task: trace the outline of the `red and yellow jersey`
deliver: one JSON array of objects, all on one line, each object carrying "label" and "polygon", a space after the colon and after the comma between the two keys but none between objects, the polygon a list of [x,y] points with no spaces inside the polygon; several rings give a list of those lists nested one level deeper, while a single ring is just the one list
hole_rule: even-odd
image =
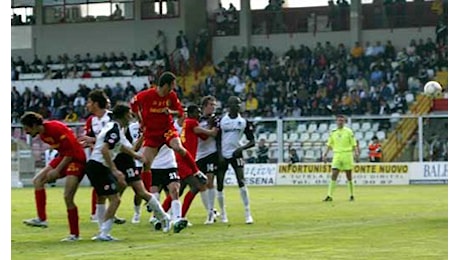
[{"label": "red and yellow jersey", "polygon": [[166,108],[180,112],[179,113],[179,117],[183,116],[184,111],[180,102],[175,92],[171,91],[168,95],[161,97],[158,93],[157,88],[155,87],[139,92],[131,101],[131,108],[133,112],[141,116],[141,121],[144,128],[144,136],[164,134],[165,129],[170,129],[173,124],[173,116],[164,112]]},{"label": "red and yellow jersey", "polygon": [[68,156],[73,157],[73,160],[84,163],[86,162],[86,156],[84,151],[77,139],[73,131],[63,123],[59,121],[55,120],[47,121],[43,122],[44,129],[44,133],[40,134],[41,140],[46,143],[51,147],[57,150],[61,157]]},{"label": "red and yellow jersey", "polygon": [[180,135],[181,141],[184,147],[185,148],[189,151],[193,158],[194,160],[196,157],[198,146],[198,137],[202,138],[201,137],[201,135],[199,135],[195,134],[194,129],[194,128],[199,126],[199,122],[197,119],[191,118],[186,118],[182,126],[182,130]]}]

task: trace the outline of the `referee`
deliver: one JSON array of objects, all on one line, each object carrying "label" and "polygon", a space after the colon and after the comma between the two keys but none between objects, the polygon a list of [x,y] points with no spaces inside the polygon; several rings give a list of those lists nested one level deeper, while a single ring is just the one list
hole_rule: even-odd
[{"label": "referee", "polygon": [[348,189],[349,189],[350,196],[349,200],[354,202],[354,185],[352,181],[352,171],[354,162],[353,151],[357,162],[358,161],[360,152],[353,132],[350,128],[345,126],[345,115],[337,115],[336,117],[337,129],[331,131],[327,143],[327,147],[322,157],[323,162],[327,162],[328,151],[333,150],[332,169],[332,173],[331,180],[328,187],[328,193],[326,197],[323,201],[333,201],[333,193],[335,189],[338,175],[340,171],[344,171],[346,173]]}]

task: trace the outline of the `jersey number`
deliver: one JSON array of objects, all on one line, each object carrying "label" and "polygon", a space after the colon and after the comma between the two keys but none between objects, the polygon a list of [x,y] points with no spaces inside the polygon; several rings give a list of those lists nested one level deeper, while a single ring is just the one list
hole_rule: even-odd
[{"label": "jersey number", "polygon": [[240,166],[244,166],[244,159],[242,158],[236,158],[236,162],[237,166],[242,167]]},{"label": "jersey number", "polygon": [[176,172],[172,172],[168,174],[170,175],[169,176],[170,180],[174,180],[179,179]]},{"label": "jersey number", "polygon": [[126,171],[128,178],[131,178],[136,176],[136,172],[132,169],[134,168],[128,168]]},{"label": "jersey number", "polygon": [[215,171],[216,166],[215,165],[214,163],[209,163],[206,165],[207,171],[207,172],[211,172]]}]

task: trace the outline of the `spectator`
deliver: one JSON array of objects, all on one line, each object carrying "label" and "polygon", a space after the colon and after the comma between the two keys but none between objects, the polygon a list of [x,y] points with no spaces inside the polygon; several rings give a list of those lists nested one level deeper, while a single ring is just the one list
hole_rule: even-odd
[{"label": "spectator", "polygon": [[254,156],[253,151],[249,149],[248,151],[247,149],[247,158],[245,159],[246,163],[256,163],[257,161],[256,157]]},{"label": "spectator", "polygon": [[245,101],[245,110],[249,112],[250,116],[255,116],[256,112],[257,111],[259,107],[259,103],[256,97],[255,98],[251,92],[247,95],[246,103]]},{"label": "spectator", "polygon": [[91,71],[90,73],[89,68],[87,68],[83,71],[83,75],[82,73],[81,78],[91,78],[92,76]]},{"label": "spectator", "polygon": [[372,140],[372,143],[368,145],[369,155],[369,162],[381,162],[382,158],[382,149],[381,145],[377,136],[373,136],[371,140]]},{"label": "spectator", "polygon": [[217,27],[216,34],[219,35],[226,35],[226,25],[227,21],[226,12],[225,8],[223,8],[222,4],[219,0],[218,7],[215,11],[215,19]]},{"label": "spectator", "polygon": [[431,138],[429,154],[430,158],[429,156],[430,161],[444,161],[444,157],[446,144],[442,142],[437,134],[433,134]]},{"label": "spectator", "polygon": [[71,123],[78,122],[79,117],[78,116],[76,112],[74,111],[73,107],[70,107],[67,109],[67,113],[64,119],[65,122]]},{"label": "spectator", "polygon": [[163,31],[158,29],[156,39],[154,47],[154,49],[158,47],[159,52],[162,53],[167,53],[167,40],[165,35]]},{"label": "spectator", "polygon": [[119,4],[116,4],[115,7],[115,9],[111,17],[114,20],[119,20],[123,19],[122,12],[122,11],[119,6]]},{"label": "spectator", "polygon": [[259,142],[256,153],[257,153],[257,163],[268,163],[269,159],[268,152],[269,154],[269,149],[266,144],[266,140],[263,138],[262,137],[259,141]]},{"label": "spectator", "polygon": [[226,18],[228,25],[227,24],[228,29],[228,33],[225,34],[236,35],[237,33],[237,28],[239,27],[238,18],[238,13],[235,7],[231,2],[229,5],[229,8],[226,13]]},{"label": "spectator", "polygon": [[300,162],[300,160],[297,153],[296,149],[292,148],[290,148],[289,151],[289,163],[292,164]]},{"label": "spectator", "polygon": [[185,62],[188,63],[189,57],[190,59],[189,48],[189,42],[187,38],[184,34],[182,30],[181,31],[180,29],[179,34],[176,38],[176,49],[178,49],[179,50],[182,57]]},{"label": "spectator", "polygon": [[76,113],[81,116],[82,115],[85,113],[86,98],[80,93],[78,91],[77,94],[73,102],[73,106],[74,108]]}]

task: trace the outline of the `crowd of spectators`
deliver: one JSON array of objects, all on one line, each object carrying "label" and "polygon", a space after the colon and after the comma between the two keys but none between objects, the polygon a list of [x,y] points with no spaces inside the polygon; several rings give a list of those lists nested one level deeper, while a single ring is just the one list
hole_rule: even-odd
[{"label": "crowd of spectators", "polygon": [[214,15],[215,23],[216,27],[215,34],[219,36],[232,35],[237,35],[239,30],[239,16],[238,12],[235,7],[232,3],[230,3],[228,9],[224,8],[221,2],[218,2],[218,8],[214,11]]},{"label": "crowd of spectators", "polygon": [[216,75],[210,75],[198,86],[190,98],[195,101],[201,96],[211,94],[223,100],[230,95],[236,94],[244,100],[246,115],[252,117],[328,116],[337,113],[360,115],[388,115],[395,112],[404,113],[408,110],[406,95],[410,93],[413,97],[422,89],[425,82],[434,79],[438,71],[447,70],[447,45],[435,43],[432,39],[411,40],[406,47],[396,49],[389,40],[384,44],[378,41],[374,43],[366,42],[363,47],[359,42],[349,49],[343,44],[333,45],[329,42],[319,43],[312,49],[302,44],[299,48],[292,47],[281,55],[276,55],[267,47],[233,48],[223,61],[215,65]]},{"label": "crowd of spectators", "polygon": [[[246,117],[276,117],[327,116],[337,113],[360,115],[388,115],[395,112],[405,113],[408,108],[406,96],[409,92],[415,96],[422,88],[425,82],[433,79],[438,71],[447,70],[447,45],[435,43],[432,39],[410,40],[408,46],[396,49],[389,40],[384,44],[378,41],[374,43],[366,42],[363,47],[359,42],[349,49],[343,44],[333,45],[329,42],[318,42],[313,49],[303,44],[297,48],[292,45],[284,54],[276,55],[267,47],[233,48],[223,61],[215,65],[215,75],[208,75],[187,97],[183,96],[181,87],[176,88],[185,105],[190,102],[197,102],[202,95],[213,95],[223,102],[229,95],[237,95],[242,99]],[[75,113],[78,121],[86,116],[84,106],[86,97],[91,88],[101,88],[105,90],[114,104],[117,100],[129,100],[138,90],[148,88],[147,84],[135,87],[128,82],[126,86],[114,81],[113,85],[99,86],[87,86],[82,83],[78,91],[71,95],[66,95],[58,88],[48,96],[36,86],[20,94],[13,85],[11,94],[12,122],[17,122],[18,117],[26,110],[38,111],[46,117],[64,120],[69,113]],[[42,62],[36,57],[31,64],[27,64],[19,57],[13,60],[14,65],[24,68],[50,64],[78,64],[86,62],[120,62],[124,64],[129,61],[144,60],[152,57],[142,51],[140,55],[133,54],[129,60],[122,52],[118,56],[113,53],[98,55],[93,58],[88,54],[82,58],[76,55],[72,61],[64,54],[53,60],[49,56]],[[69,116],[70,120],[75,121],[75,116]]]},{"label": "crowd of spectators", "polygon": [[[166,37],[163,31],[159,30],[156,37],[153,49],[149,51],[142,50],[139,52],[133,52],[130,57],[122,51],[118,53],[113,52],[100,54],[93,56],[89,53],[82,55],[77,53],[72,57],[65,53],[54,57],[47,55],[43,60],[36,54],[31,62],[25,62],[20,55],[11,59],[11,80],[19,80],[21,74],[28,74],[33,73],[40,74],[42,79],[57,79],[80,78],[105,77],[128,76],[149,76],[156,79],[164,70],[176,72],[178,74],[186,74],[190,68],[202,67],[207,59],[209,59],[209,37],[206,30],[202,30],[191,43],[181,30],[176,37],[176,47],[173,51],[168,52],[166,46]],[[190,64],[190,56],[194,57],[194,64]]]}]

